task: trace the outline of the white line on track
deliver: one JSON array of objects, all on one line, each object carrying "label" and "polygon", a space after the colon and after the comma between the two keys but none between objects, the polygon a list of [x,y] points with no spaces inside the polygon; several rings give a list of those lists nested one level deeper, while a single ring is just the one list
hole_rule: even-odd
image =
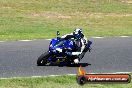
[{"label": "white line on track", "polygon": [[41,76],[30,76],[33,77],[43,77]]},{"label": "white line on track", "polygon": [[[51,77],[64,76],[74,76],[78,74],[67,74],[65,75],[54,75],[42,76],[35,76],[23,77],[16,77],[4,78],[0,78],[1,79],[7,79],[20,78],[34,78],[47,77]],[[115,72],[111,73],[87,73],[90,74],[128,74],[132,73],[132,72]]]},{"label": "white line on track", "polygon": [[50,39],[45,39],[48,40],[52,40]]},{"label": "white line on track", "polygon": [[32,40],[18,40],[21,41],[34,41]]},{"label": "white line on track", "polygon": [[[25,42],[37,40],[38,39],[34,39],[32,40],[19,40],[17,41],[21,41]],[[132,36],[116,36],[118,37],[127,38]],[[90,38],[94,38],[101,39],[106,37],[92,37]],[[0,41],[0,43],[3,42],[7,42],[5,41]],[[47,40],[53,40],[51,39],[44,39]]]},{"label": "white line on track", "polygon": [[62,75],[49,75],[52,77],[60,76]]},{"label": "white line on track", "polygon": [[0,41],[1,42],[6,42],[4,41]]},{"label": "white line on track", "polygon": [[[101,39],[104,38],[108,38],[106,37],[90,37],[93,38]],[[127,38],[132,36],[116,36],[118,37]],[[52,40],[50,39],[45,39],[48,40]]]},{"label": "white line on track", "polygon": [[131,37],[129,36],[119,36],[121,37],[125,37],[123,38],[127,37]]},{"label": "white line on track", "polygon": [[118,73],[123,73],[128,74],[132,72],[115,72]]},{"label": "white line on track", "polygon": [[68,74],[70,76],[75,75],[77,74]]},{"label": "white line on track", "polygon": [[[93,38],[105,38],[103,37],[90,37]],[[45,39],[48,40],[52,40],[50,39]]]},{"label": "white line on track", "polygon": [[34,78],[47,77],[51,77],[64,76],[72,76],[73,75],[73,76],[77,74],[65,74],[67,75],[54,75],[42,76],[35,76],[23,77],[14,77],[4,78],[0,78],[1,79],[8,79],[21,78]]},{"label": "white line on track", "polygon": [[94,38],[105,38],[103,37],[91,37]]}]

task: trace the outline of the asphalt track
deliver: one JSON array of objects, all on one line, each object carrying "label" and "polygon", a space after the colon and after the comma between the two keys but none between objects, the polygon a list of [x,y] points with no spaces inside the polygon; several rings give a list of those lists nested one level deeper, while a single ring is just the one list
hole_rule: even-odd
[{"label": "asphalt track", "polygon": [[[77,72],[78,66],[73,66],[69,67],[65,66],[61,67],[57,66],[37,66],[36,63],[37,57],[47,50],[49,45],[49,40],[36,40],[32,41],[14,41],[4,42],[0,42],[0,78],[17,77],[23,77],[38,76],[57,75],[72,74],[76,74]],[[92,38],[89,39],[93,41],[92,49],[91,53],[88,52],[82,60],[81,63],[81,65],[83,65],[87,72],[92,73],[101,73],[125,72],[132,72],[132,37],[124,38],[115,37],[111,38],[102,38],[98,39]],[[92,65],[87,65],[86,63],[90,64]]]}]

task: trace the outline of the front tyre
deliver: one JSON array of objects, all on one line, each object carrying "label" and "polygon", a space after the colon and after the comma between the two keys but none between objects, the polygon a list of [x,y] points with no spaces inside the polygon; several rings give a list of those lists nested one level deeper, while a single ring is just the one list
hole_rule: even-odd
[{"label": "front tyre", "polygon": [[46,52],[40,56],[37,61],[37,65],[40,66],[46,65],[48,62],[48,60],[47,60],[49,56],[50,56],[48,52]]}]

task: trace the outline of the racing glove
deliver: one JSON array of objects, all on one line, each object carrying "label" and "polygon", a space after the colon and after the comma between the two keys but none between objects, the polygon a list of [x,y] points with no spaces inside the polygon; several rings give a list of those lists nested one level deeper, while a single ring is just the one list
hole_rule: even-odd
[{"label": "racing glove", "polygon": [[72,52],[68,52],[66,51],[65,53],[70,56],[72,56]]}]

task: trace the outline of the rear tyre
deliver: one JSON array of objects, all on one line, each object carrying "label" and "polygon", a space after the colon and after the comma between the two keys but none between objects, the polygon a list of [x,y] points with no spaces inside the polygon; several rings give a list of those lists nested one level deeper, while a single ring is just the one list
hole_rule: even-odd
[{"label": "rear tyre", "polygon": [[40,56],[37,61],[37,66],[42,66],[47,64],[48,62],[48,60],[47,60],[49,56],[50,56],[48,52],[46,52]]}]

